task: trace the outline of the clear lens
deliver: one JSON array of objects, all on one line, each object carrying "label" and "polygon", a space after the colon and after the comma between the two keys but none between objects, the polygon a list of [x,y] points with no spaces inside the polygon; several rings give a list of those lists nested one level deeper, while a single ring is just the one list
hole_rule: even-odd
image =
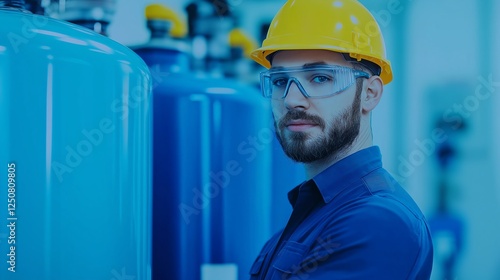
[{"label": "clear lens", "polygon": [[263,94],[266,98],[281,99],[285,97],[293,82],[297,86],[302,93],[307,97],[324,97],[334,95],[343,91],[355,83],[356,78],[370,76],[365,72],[346,67],[336,66],[325,66],[324,65],[311,67],[298,67],[279,69],[274,69],[267,71],[261,73],[261,85]]}]

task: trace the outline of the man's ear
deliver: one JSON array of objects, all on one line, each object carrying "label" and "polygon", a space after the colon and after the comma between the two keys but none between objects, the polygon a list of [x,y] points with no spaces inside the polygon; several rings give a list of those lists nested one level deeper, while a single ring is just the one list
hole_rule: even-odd
[{"label": "man's ear", "polygon": [[361,105],[363,113],[367,113],[372,111],[376,107],[380,100],[382,96],[383,90],[383,83],[380,77],[375,75],[366,80],[365,85],[366,90],[361,101]]}]

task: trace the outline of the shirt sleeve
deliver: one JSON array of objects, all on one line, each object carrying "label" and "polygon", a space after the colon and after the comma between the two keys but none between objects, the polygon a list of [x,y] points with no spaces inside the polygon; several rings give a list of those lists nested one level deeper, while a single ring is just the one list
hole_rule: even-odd
[{"label": "shirt sleeve", "polygon": [[[412,215],[412,213],[397,202],[393,200],[394,208],[385,199],[383,203],[374,202],[348,208],[325,228],[315,242],[312,248],[302,263],[299,270],[293,274],[303,277],[298,279],[310,279],[319,280],[334,279],[338,280],[349,279],[429,279],[432,263],[432,246],[426,222]],[[292,277],[288,279],[296,279]]]}]

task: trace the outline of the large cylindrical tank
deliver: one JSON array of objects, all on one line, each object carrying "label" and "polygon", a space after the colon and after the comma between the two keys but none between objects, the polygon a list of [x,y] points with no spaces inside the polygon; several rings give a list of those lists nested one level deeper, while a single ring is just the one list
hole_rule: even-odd
[{"label": "large cylindrical tank", "polygon": [[238,270],[241,279],[246,276],[253,260],[270,233],[269,205],[270,175],[270,151],[268,143],[273,136],[268,126],[265,106],[253,90],[226,80],[203,79],[180,74],[172,74],[155,88],[154,101],[154,199],[153,266],[155,275],[172,275],[175,270],[179,272],[177,279],[201,279],[201,265],[233,264]]},{"label": "large cylindrical tank", "polygon": [[151,81],[149,69],[142,59],[126,47],[94,32],[72,24],[5,6],[20,6],[20,1],[0,1],[0,107],[0,263],[0,279],[24,280],[151,279],[151,103]]},{"label": "large cylindrical tank", "polygon": [[195,75],[183,63],[186,53],[170,44],[158,44],[159,37],[150,43],[134,49],[149,65],[153,75],[154,117],[153,190],[153,279],[207,280],[216,279],[245,279],[253,261],[270,234],[270,146],[273,136],[268,103],[260,97],[258,90],[233,80]]}]

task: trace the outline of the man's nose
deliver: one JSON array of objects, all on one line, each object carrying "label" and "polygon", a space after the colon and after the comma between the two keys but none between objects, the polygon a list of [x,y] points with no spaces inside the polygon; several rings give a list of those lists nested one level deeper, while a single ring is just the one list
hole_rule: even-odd
[{"label": "man's nose", "polygon": [[289,84],[287,92],[285,94],[284,102],[287,109],[307,109],[309,106],[309,100],[306,96],[306,94],[301,90],[299,86],[299,82],[295,79],[291,79]]}]

